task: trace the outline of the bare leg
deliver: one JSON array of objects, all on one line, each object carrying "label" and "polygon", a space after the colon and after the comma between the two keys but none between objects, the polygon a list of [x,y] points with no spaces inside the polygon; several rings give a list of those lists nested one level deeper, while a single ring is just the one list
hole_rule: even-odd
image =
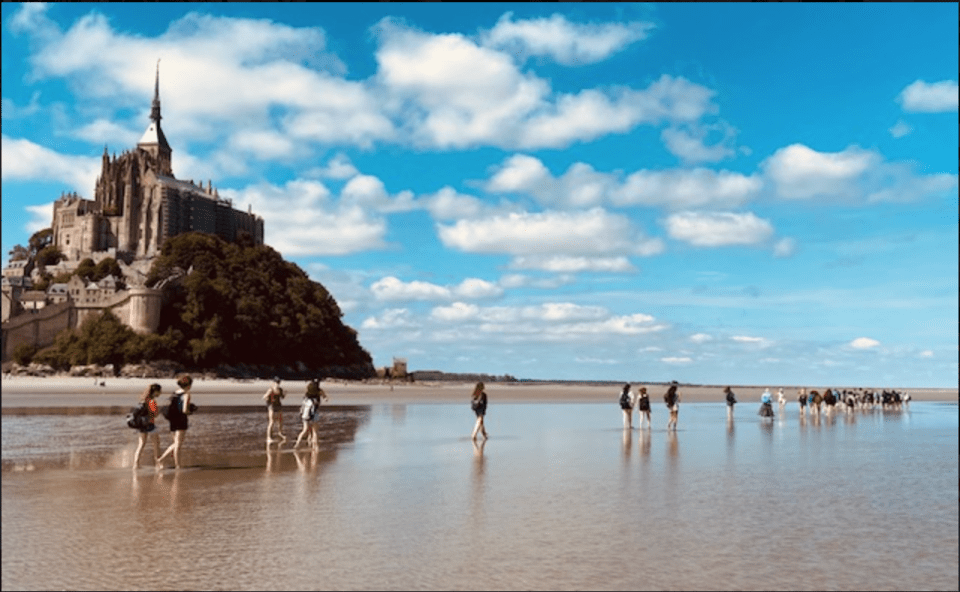
[{"label": "bare leg", "polygon": [[310,428],[310,422],[305,420],[303,423],[303,427],[302,430],[298,436],[295,443],[294,450],[298,447],[304,435],[306,435]]},{"label": "bare leg", "polygon": [[283,440],[287,440],[283,432],[283,416],[282,411],[278,410],[275,414],[279,437]]},{"label": "bare leg", "polygon": [[268,423],[266,435],[266,440],[267,444],[272,443],[272,436],[274,421],[274,413],[272,407],[268,407]]},{"label": "bare leg", "polygon": [[472,439],[475,440],[477,439],[477,436],[480,431],[482,427],[483,420],[482,416],[478,416],[475,425],[472,435]]},{"label": "bare leg", "polygon": [[144,432],[138,432],[139,439],[137,448],[134,456],[133,463],[132,467],[135,469],[139,467],[139,461],[141,453],[146,443],[148,433]]}]

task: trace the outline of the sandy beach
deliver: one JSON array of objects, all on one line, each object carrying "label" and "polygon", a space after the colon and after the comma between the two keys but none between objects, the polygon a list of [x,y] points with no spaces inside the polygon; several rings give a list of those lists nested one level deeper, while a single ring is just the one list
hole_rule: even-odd
[{"label": "sandy beach", "polygon": [[[13,376],[2,380],[2,409],[62,407],[127,407],[147,385],[157,381],[162,385],[164,394],[172,393],[176,389],[174,379],[127,378],[106,378],[102,387],[98,379],[73,377],[27,377]],[[389,384],[330,380],[322,383],[331,405],[446,403],[461,404],[469,399],[473,383],[426,382]],[[620,388],[614,385],[532,382],[528,383],[487,383],[486,388],[491,403],[597,403],[605,401],[616,402]],[[268,380],[199,379],[194,382],[193,392],[196,404],[210,406],[241,407],[262,405],[262,396],[271,384]],[[894,388],[909,392],[914,401],[958,402],[958,389],[909,388],[874,386],[873,389]],[[722,386],[681,386],[682,402],[697,403],[725,401]],[[292,408],[298,404],[307,384],[303,381],[284,381],[282,385],[288,396],[285,403]],[[758,402],[764,386],[743,386],[731,385],[740,403]],[[660,403],[666,387],[661,384],[632,383],[632,387],[647,386],[653,403]],[[799,387],[782,386],[789,404],[795,404]],[[781,385],[769,385],[773,394]],[[824,387],[811,384],[807,389]],[[846,386],[834,388],[860,388]]]}]

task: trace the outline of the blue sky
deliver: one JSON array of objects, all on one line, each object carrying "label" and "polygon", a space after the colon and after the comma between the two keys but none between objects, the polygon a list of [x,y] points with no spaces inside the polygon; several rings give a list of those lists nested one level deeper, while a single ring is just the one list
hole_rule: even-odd
[{"label": "blue sky", "polygon": [[133,147],[147,126],[158,57],[164,130],[173,150],[173,170],[179,179],[212,180],[222,196],[265,217],[265,241],[331,290],[378,366],[404,356],[411,368],[549,378],[777,385],[955,387],[958,380],[958,61],[957,4],[550,4],[2,4],[2,245],[4,254],[50,222],[51,203],[65,190],[91,198],[104,144],[117,153]]}]

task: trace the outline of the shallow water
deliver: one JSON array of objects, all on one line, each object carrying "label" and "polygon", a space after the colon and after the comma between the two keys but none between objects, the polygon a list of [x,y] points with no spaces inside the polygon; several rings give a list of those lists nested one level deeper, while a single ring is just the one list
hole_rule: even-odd
[{"label": "shallow water", "polygon": [[[958,589],[958,405],[914,402],[909,411],[873,411],[800,422],[795,404],[774,420],[760,420],[752,404],[740,404],[732,425],[719,404],[683,404],[677,433],[665,432],[666,412],[654,407],[654,430],[624,432],[616,404],[492,405],[486,421],[491,440],[476,448],[468,438],[474,422],[468,406],[435,404],[326,409],[319,451],[290,452],[290,443],[264,447],[265,415],[262,410],[193,415],[180,470],[129,469],[136,438],[118,415],[4,415],[2,426],[2,589],[501,589]],[[296,435],[300,424],[287,412],[287,436]]]}]

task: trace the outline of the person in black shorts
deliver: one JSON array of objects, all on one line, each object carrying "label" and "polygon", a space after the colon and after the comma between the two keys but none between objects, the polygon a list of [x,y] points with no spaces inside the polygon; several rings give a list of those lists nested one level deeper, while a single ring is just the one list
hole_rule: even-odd
[{"label": "person in black shorts", "polygon": [[188,425],[188,416],[195,407],[191,403],[190,389],[192,385],[192,378],[188,375],[181,375],[177,381],[178,389],[171,398],[167,416],[170,426],[170,430],[173,434],[173,442],[157,460],[157,468],[163,468],[162,462],[169,454],[173,454],[175,468],[180,468],[180,452]]}]

